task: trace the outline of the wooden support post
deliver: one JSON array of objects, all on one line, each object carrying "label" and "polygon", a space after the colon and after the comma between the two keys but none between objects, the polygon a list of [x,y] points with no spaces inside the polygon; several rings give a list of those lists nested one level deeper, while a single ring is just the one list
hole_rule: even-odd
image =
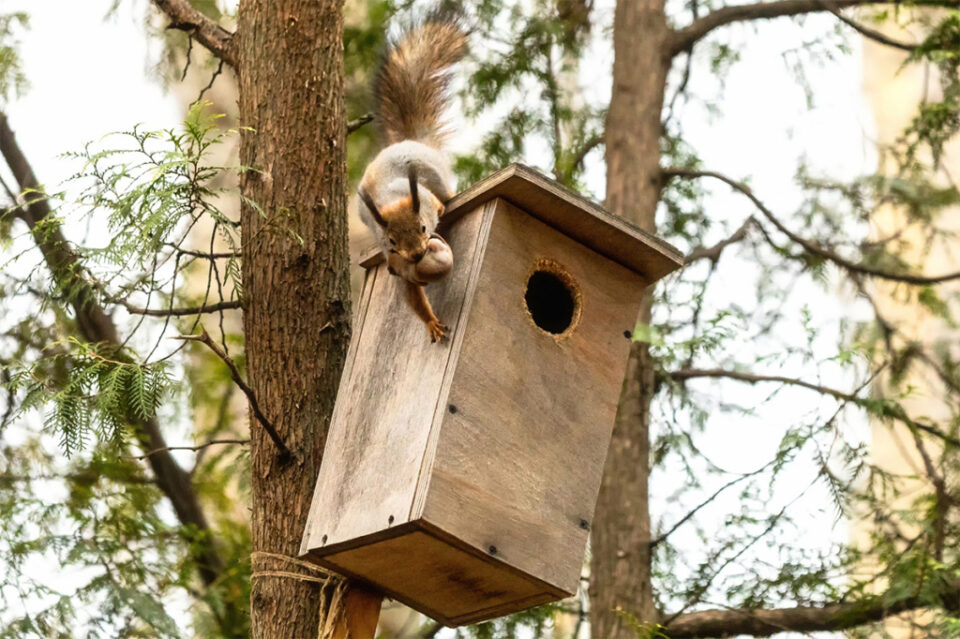
[{"label": "wooden support post", "polygon": [[379,618],[383,598],[383,594],[352,582],[344,598],[344,612],[340,617],[333,635],[332,639],[374,639]]}]

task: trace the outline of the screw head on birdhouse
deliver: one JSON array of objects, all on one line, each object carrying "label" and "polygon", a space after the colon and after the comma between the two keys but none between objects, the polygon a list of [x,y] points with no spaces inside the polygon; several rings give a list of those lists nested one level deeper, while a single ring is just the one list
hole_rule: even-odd
[{"label": "screw head on birdhouse", "polygon": [[405,303],[402,282],[389,275],[378,251],[363,260],[366,276],[301,550],[305,558],[370,585],[449,626],[475,623],[566,597],[576,592],[612,429],[630,342],[644,288],[682,265],[681,255],[667,243],[632,226],[530,168],[514,164],[469,188],[449,202],[440,227],[456,258],[453,274],[426,289],[438,317],[451,328],[446,342],[435,344]]}]

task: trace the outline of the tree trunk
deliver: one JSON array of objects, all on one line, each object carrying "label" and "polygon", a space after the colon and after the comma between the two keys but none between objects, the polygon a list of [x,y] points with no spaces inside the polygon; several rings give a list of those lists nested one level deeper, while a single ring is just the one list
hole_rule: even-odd
[{"label": "tree trunk", "polygon": [[[346,199],[345,122],[343,88],[342,3],[338,0],[243,0],[239,6],[240,124],[253,128],[242,132],[241,163],[254,169],[242,179],[242,193],[261,207],[262,213],[245,203],[241,213],[243,240],[244,329],[248,380],[266,417],[279,432],[296,459],[284,461],[260,424],[251,418],[252,492],[251,530],[253,551],[297,557],[349,340],[350,323]],[[253,638],[317,638],[322,606],[317,583],[275,574],[251,578],[251,625]],[[295,564],[281,560],[255,558],[253,569],[311,575]]]},{"label": "tree trunk", "polygon": [[[591,590],[591,635],[597,639],[637,638],[620,609],[644,623],[657,623],[657,612],[651,587],[650,518],[648,498],[650,405],[653,389],[653,372],[646,343],[633,343],[592,532]],[[663,0],[619,0],[614,19],[614,59],[612,96],[606,123],[607,209],[651,232],[655,230],[655,214],[660,195],[660,155],[661,117],[667,73],[670,65],[669,34]],[[644,299],[639,319],[649,323],[651,300],[649,293]]]}]

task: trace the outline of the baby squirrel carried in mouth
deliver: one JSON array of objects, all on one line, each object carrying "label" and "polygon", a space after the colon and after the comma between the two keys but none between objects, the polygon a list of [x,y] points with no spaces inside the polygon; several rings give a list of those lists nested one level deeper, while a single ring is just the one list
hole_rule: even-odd
[{"label": "baby squirrel carried in mouth", "polygon": [[445,204],[454,194],[454,180],[450,158],[443,150],[444,132],[443,113],[446,109],[449,68],[465,55],[466,35],[454,18],[434,17],[407,31],[386,51],[374,84],[378,115],[389,143],[366,168],[360,183],[358,209],[360,217],[378,240],[391,273],[404,280],[407,304],[426,325],[432,341],[443,340],[448,327],[436,317],[424,290],[424,285],[443,278],[452,270],[453,253],[436,231]]}]

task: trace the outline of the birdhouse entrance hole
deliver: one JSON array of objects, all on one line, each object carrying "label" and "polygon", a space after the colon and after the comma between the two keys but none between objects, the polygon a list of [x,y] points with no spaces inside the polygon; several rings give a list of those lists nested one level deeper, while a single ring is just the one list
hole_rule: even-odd
[{"label": "birdhouse entrance hole", "polygon": [[554,335],[561,335],[570,331],[575,327],[580,315],[581,293],[577,284],[570,274],[561,265],[549,260],[539,260],[528,279],[524,298],[526,307],[533,321],[541,330]]}]

